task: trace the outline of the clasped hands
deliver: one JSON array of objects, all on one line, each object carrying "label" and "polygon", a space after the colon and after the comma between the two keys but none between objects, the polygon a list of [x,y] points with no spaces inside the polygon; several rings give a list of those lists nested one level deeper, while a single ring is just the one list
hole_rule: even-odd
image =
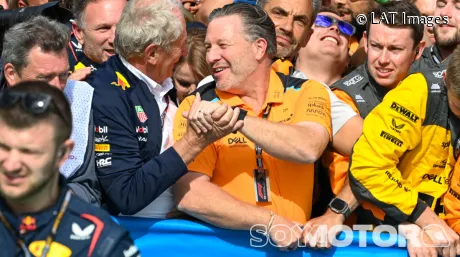
[{"label": "clasped hands", "polygon": [[224,103],[223,104],[201,100],[201,95],[197,93],[194,101],[189,111],[182,113],[183,117],[188,119],[188,128],[192,128],[193,132],[200,137],[204,137],[209,144],[225,136],[242,128],[244,124],[242,120],[238,120],[238,116],[240,112],[239,108],[234,109]]}]

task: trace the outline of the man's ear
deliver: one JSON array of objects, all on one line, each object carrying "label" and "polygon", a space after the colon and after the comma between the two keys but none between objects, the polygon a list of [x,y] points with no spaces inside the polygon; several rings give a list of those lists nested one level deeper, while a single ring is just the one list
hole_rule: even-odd
[{"label": "man's ear", "polygon": [[62,166],[68,159],[74,147],[74,141],[70,139],[67,139],[64,143],[64,144],[60,146],[56,154],[57,154],[56,158],[58,167],[62,167]]},{"label": "man's ear", "polygon": [[72,31],[80,44],[83,45],[84,45],[84,37],[83,30],[74,22],[72,22]]},{"label": "man's ear", "polygon": [[258,38],[253,44],[253,47],[255,51],[255,57],[257,61],[261,60],[264,57],[268,50],[268,44],[266,40],[262,38]]},{"label": "man's ear", "polygon": [[19,74],[17,73],[15,68],[11,63],[7,63],[4,67],[4,75],[9,86],[12,86],[20,82]]},{"label": "man's ear", "polygon": [[159,46],[152,44],[148,45],[144,51],[144,55],[146,59],[145,61],[148,63],[149,63],[152,65],[158,65],[159,63],[159,53],[160,49]]},{"label": "man's ear", "polygon": [[422,56],[424,49],[426,45],[426,44],[425,40],[421,40],[417,48],[416,49],[416,55],[415,60],[417,60]]},{"label": "man's ear", "polygon": [[26,7],[29,5],[23,0],[19,0],[18,3],[18,7],[21,8]]},{"label": "man's ear", "polygon": [[450,85],[448,85],[447,80],[447,71],[445,71],[442,73],[443,79],[444,85],[445,85],[448,90],[450,87]]},{"label": "man's ear", "polygon": [[366,55],[368,52],[368,36],[367,31],[364,31],[363,36],[363,42],[364,48]]}]

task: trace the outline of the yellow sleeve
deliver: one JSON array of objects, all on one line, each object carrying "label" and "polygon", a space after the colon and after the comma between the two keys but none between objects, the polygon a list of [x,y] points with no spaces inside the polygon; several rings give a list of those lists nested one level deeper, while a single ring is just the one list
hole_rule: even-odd
[{"label": "yellow sleeve", "polygon": [[331,142],[332,138],[331,103],[329,94],[326,88],[318,82],[312,80],[307,82],[303,87],[303,91],[300,96],[297,102],[296,109],[293,118],[293,122],[294,124],[305,121],[309,121],[318,123],[322,125],[327,129],[329,135],[329,139]]},{"label": "yellow sleeve", "polygon": [[[397,167],[400,157],[407,151],[414,149],[421,141],[422,124],[425,118],[428,93],[427,83],[422,74],[415,74],[406,78],[394,89],[387,93],[382,102],[364,119],[363,133],[354,146],[350,161],[349,176],[351,188],[356,196],[363,200],[368,201],[379,207],[388,215],[399,222],[417,219],[427,206],[424,201],[418,199],[418,193],[416,188],[412,188],[409,182],[405,181]],[[391,129],[394,123],[398,129]]]},{"label": "yellow sleeve", "polygon": [[446,223],[457,233],[460,234],[460,158],[456,164],[453,173],[452,178],[451,176],[450,186],[443,199],[444,204],[445,216]]},{"label": "yellow sleeve", "polygon": [[[188,169],[191,171],[199,172],[212,177],[215,167],[217,160],[217,152],[214,144],[209,144],[193,161],[193,162],[188,165]],[[182,103],[179,106],[177,110],[174,122],[173,135],[175,143],[182,138],[185,133],[187,129],[187,119],[182,116],[182,113],[189,110],[196,96],[192,95],[184,99]]]}]

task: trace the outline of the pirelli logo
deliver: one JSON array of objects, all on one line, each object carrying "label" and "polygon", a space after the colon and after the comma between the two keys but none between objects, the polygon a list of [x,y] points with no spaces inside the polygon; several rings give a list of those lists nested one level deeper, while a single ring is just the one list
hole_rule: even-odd
[{"label": "pirelli logo", "polygon": [[384,131],[381,131],[380,136],[396,145],[400,147],[403,145],[403,142],[399,139],[392,135]]},{"label": "pirelli logo", "polygon": [[110,152],[110,144],[95,144],[95,151],[98,152]]},{"label": "pirelli logo", "polygon": [[393,110],[402,115],[406,117],[413,122],[416,123],[420,118],[412,112],[407,109],[401,105],[395,102],[393,102],[390,107]]}]

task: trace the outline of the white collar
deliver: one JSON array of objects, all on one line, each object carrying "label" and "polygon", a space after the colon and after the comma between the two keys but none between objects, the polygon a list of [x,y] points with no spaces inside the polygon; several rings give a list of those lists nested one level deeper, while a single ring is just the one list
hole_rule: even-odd
[{"label": "white collar", "polygon": [[174,86],[171,78],[167,78],[161,85],[154,81],[135,67],[128,62],[121,56],[119,56],[122,62],[129,71],[133,73],[136,77],[146,83],[151,93],[156,97],[160,99],[164,97],[170,90],[174,88]]}]

